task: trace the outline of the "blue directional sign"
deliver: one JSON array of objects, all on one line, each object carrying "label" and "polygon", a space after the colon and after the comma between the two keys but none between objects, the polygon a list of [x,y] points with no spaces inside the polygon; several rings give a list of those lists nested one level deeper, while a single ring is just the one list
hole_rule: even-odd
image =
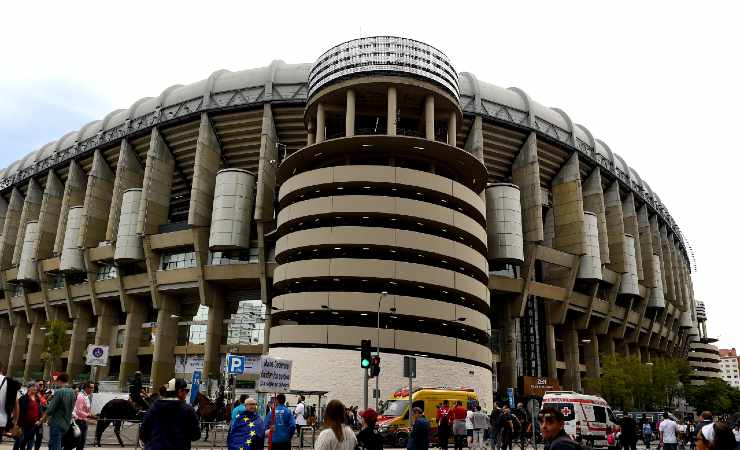
[{"label": "blue directional sign", "polygon": [[190,404],[194,404],[196,399],[198,395],[202,377],[202,372],[199,370],[195,370],[192,375],[191,383],[190,400]]},{"label": "blue directional sign", "polygon": [[244,374],[246,364],[246,360],[245,356],[239,355],[235,355],[227,354],[226,358],[227,374],[235,374],[239,375]]}]

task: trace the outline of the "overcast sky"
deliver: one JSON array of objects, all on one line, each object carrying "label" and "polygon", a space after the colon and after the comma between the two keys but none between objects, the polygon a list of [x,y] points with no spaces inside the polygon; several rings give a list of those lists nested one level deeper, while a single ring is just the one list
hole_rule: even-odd
[{"label": "overcast sky", "polygon": [[310,62],[332,45],[355,37],[382,34],[400,35],[422,40],[446,52],[457,70],[474,72],[479,79],[504,87],[518,86],[541,104],[560,108],[619,153],[659,195],[695,249],[698,269],[693,276],[696,298],[707,303],[709,332],[725,347],[740,346],[736,258],[739,254],[737,215],[739,157],[735,134],[739,126],[740,82],[740,2],[593,2],[486,2],[458,1],[436,2],[381,1],[353,2],[347,0],[323,4],[317,1],[227,2],[212,1],[40,2],[3,2],[0,38],[0,167],[6,166],[27,153],[118,108],[126,108],[143,96],[158,96],[167,86],[195,82],[220,69],[239,70],[267,65],[276,58],[289,63]]}]

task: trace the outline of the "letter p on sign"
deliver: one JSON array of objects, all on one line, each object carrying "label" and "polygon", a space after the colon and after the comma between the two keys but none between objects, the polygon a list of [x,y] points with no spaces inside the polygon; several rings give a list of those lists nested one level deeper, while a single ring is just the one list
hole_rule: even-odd
[{"label": "letter p on sign", "polygon": [[227,365],[227,372],[230,374],[243,374],[245,370],[246,360],[245,356],[235,355],[231,355],[229,354],[226,361]]}]

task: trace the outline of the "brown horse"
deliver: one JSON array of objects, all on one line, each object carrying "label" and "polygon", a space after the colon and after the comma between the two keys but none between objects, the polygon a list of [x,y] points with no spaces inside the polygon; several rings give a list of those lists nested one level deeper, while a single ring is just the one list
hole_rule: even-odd
[{"label": "brown horse", "polygon": [[230,413],[225,405],[218,405],[203,394],[199,392],[195,401],[197,407],[197,411],[201,424],[201,434],[205,430],[204,440],[208,440],[209,432],[215,422],[228,421]]}]

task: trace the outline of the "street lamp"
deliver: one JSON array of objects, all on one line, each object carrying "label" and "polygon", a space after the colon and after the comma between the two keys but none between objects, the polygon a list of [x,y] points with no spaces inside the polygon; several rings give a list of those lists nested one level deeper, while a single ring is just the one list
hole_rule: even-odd
[{"label": "street lamp", "polygon": [[[380,357],[380,309],[383,298],[384,298],[388,295],[388,291],[382,291],[379,296],[377,311],[377,356]],[[379,374],[376,378],[375,397],[376,411],[378,410],[379,404]]]}]

